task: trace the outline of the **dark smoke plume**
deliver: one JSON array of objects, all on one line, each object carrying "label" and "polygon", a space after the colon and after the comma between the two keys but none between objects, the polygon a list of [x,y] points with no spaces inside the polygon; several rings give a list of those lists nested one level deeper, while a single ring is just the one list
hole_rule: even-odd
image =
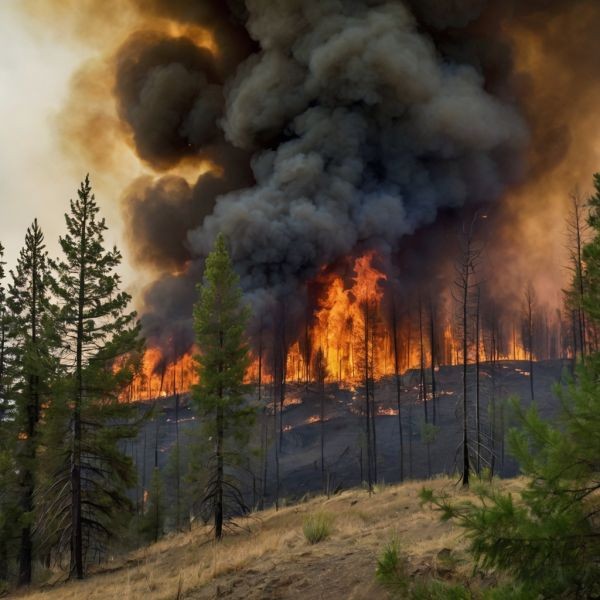
[{"label": "dark smoke plume", "polygon": [[[447,241],[438,220],[457,225],[465,214],[494,204],[528,175],[558,163],[569,148],[568,129],[559,117],[568,114],[560,95],[551,96],[555,125],[542,129],[528,101],[533,85],[514,62],[512,28],[553,41],[552,50],[569,62],[591,63],[574,44],[555,39],[562,16],[582,11],[591,30],[600,20],[600,9],[593,0],[512,0],[249,0],[243,1],[129,0],[142,15],[207,29],[215,40],[215,52],[199,46],[192,37],[140,25],[114,53],[115,92],[119,116],[140,158],[165,177],[139,179],[127,191],[123,199],[135,260],[158,271],[157,282],[146,292],[144,323],[152,339],[163,341],[176,327],[189,332],[189,317],[202,262],[218,231],[228,235],[235,262],[258,319],[278,315],[274,307],[284,299],[288,316],[305,318],[307,297],[304,284],[325,266],[331,266],[364,249],[377,248],[387,263],[413,256],[419,265],[404,269],[417,279],[430,269]],[[191,183],[170,172],[187,161],[208,161],[217,167]],[[580,39],[594,38],[588,29]]]}]

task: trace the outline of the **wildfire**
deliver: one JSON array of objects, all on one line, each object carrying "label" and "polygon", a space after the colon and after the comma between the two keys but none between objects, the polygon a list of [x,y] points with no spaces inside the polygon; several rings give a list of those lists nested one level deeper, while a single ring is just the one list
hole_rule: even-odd
[{"label": "wildfire", "polygon": [[[394,331],[390,314],[384,311],[387,275],[376,267],[376,253],[371,251],[353,260],[351,277],[344,279],[341,275],[322,272],[316,280],[323,291],[306,328],[307,340],[295,340],[287,349],[286,382],[304,382],[315,379],[315,362],[319,348],[323,353],[326,369],[325,380],[353,390],[367,377],[376,380],[409,370],[422,368],[431,369],[432,356],[431,327],[428,310],[418,306],[419,314],[414,307],[406,312]],[[158,348],[150,348],[144,356],[142,372],[131,387],[127,397],[142,400],[168,396],[176,392],[188,391],[197,380],[192,351],[173,362],[167,361]],[[462,360],[462,340],[451,314],[441,315],[435,316],[439,323],[439,333],[435,342],[434,371],[439,373],[439,365],[458,365]],[[490,360],[493,351],[497,360],[527,360],[528,354],[513,328],[505,337],[503,346],[492,350],[484,332],[480,332],[479,360]],[[273,376],[267,364],[257,356],[253,356],[245,377],[246,383],[273,383]],[[469,342],[468,359],[472,364],[478,354],[472,338]],[[292,393],[286,395],[285,404],[301,403],[301,398]],[[394,415],[393,409],[386,409],[385,415]]]},{"label": "wildfire", "polygon": [[125,399],[139,401],[155,399],[189,391],[196,380],[194,364],[192,352],[188,352],[175,361],[167,362],[159,348],[148,348],[143,357],[141,372],[135,379],[125,395]]}]

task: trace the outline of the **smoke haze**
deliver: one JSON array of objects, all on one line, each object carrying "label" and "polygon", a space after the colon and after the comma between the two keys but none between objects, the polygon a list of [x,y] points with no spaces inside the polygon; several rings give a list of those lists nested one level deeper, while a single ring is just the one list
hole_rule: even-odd
[{"label": "smoke haze", "polygon": [[[305,283],[318,273],[367,248],[376,248],[391,271],[414,281],[447,267],[448,230],[455,232],[464,217],[479,208],[490,215],[490,271],[507,266],[492,293],[509,297],[516,271],[529,273],[562,255],[559,250],[548,252],[539,241],[546,231],[557,232],[569,188],[591,176],[598,153],[585,133],[598,124],[591,118],[600,95],[596,77],[599,53],[600,8],[594,0],[509,2],[477,0],[288,0],[204,1],[128,0],[115,27],[105,26],[112,16],[106,2],[86,0],[87,17],[94,14],[99,26],[89,41],[101,49],[102,59],[82,67],[61,121],[74,149],[96,168],[119,163],[124,147],[152,172],[129,183],[121,198],[130,248],[136,263],[153,273],[154,281],[144,295],[143,318],[148,335],[158,341],[178,330],[189,332],[189,317],[202,262],[218,232],[226,233],[242,283],[259,316],[273,315],[273,306],[284,298],[289,315],[305,315]],[[82,144],[91,127],[100,134],[99,143]],[[45,9],[67,14],[63,2],[46,2]],[[542,227],[536,230],[530,216],[542,213]],[[37,18],[49,18],[27,2]]]}]

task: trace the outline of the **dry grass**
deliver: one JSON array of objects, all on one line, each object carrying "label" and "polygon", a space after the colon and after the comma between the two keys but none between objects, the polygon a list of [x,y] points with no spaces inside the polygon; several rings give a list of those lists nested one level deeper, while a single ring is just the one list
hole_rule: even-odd
[{"label": "dry grass", "polygon": [[[219,597],[252,599],[301,598],[309,600],[323,597],[357,599],[386,597],[374,580],[376,558],[392,537],[398,539],[415,573],[436,573],[438,552],[450,549],[455,557],[465,553],[459,529],[449,523],[441,523],[432,509],[420,507],[418,495],[424,483],[411,482],[397,486],[387,486],[371,497],[363,490],[347,491],[329,499],[320,498],[276,511],[272,509],[257,514],[243,523],[244,528],[229,535],[218,546],[211,542],[209,529],[198,527],[192,532],[170,537],[106,565],[85,581],[62,584],[18,596],[30,600],[105,600],[112,599],[175,600],[181,587],[181,598],[198,599]],[[335,526],[327,539],[316,545],[310,545],[303,536],[303,525],[308,515],[325,512],[335,516]],[[443,490],[459,498],[466,493],[449,479],[436,479],[425,484],[439,491]],[[519,488],[520,481],[503,482],[504,487]],[[465,576],[470,567],[465,564],[463,574],[458,566],[456,577]]]}]

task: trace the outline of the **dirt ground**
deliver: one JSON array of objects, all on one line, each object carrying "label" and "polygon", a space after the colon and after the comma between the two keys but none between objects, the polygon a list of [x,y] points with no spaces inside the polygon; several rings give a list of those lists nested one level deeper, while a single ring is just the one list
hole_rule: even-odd
[{"label": "dirt ground", "polygon": [[[242,522],[217,545],[212,543],[209,530],[199,526],[191,532],[171,536],[158,543],[106,564],[84,582],[63,583],[59,581],[17,597],[29,600],[102,600],[113,599],[173,600],[180,598],[200,600],[218,598],[255,600],[318,599],[370,600],[388,597],[374,579],[377,557],[391,539],[397,539],[408,556],[411,574],[472,581],[472,567],[469,563],[460,529],[450,523],[442,523],[432,508],[420,506],[418,495],[424,485],[460,497],[465,493],[452,479],[440,478],[427,482],[414,482],[380,488],[371,496],[363,489],[349,490],[329,499],[320,497],[276,511],[272,509],[254,515]],[[311,546],[303,535],[303,524],[307,515],[323,511],[331,516],[333,525],[330,538]],[[503,487],[519,488],[519,479],[500,482]]]}]

